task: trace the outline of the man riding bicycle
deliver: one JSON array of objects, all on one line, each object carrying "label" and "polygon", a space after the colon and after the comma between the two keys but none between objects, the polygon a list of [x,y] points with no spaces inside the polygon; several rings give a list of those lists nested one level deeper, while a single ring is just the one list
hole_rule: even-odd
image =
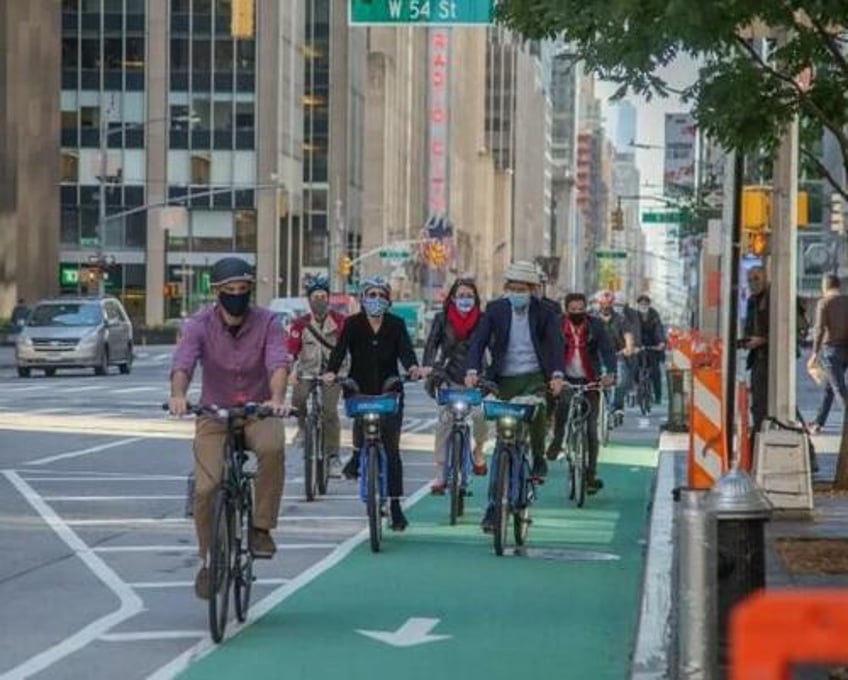
[{"label": "man riding bicycle", "polygon": [[[169,409],[173,415],[182,416],[188,412],[187,391],[197,364],[202,366],[201,405],[226,408],[253,402],[265,404],[280,416],[287,413],[284,398],[290,361],[285,349],[282,328],[271,311],[249,305],[255,277],[250,264],[237,257],[225,257],[215,263],[211,271],[211,283],[217,298],[217,304],[200,311],[187,321],[172,361]],[[246,445],[257,457],[255,522],[250,532],[249,545],[255,558],[271,558],[277,549],[269,531],[276,527],[284,481],[284,429],[282,421],[276,418],[260,419],[250,418],[245,427]],[[199,598],[209,599],[209,585],[207,565],[213,496],[222,476],[227,425],[209,415],[197,418],[194,444],[195,468],[194,517],[201,563],[195,582],[195,592]]]},{"label": "man riding bicycle", "polygon": [[665,360],[666,333],[659,314],[656,309],[652,307],[650,297],[643,293],[637,300],[637,307],[639,314],[641,329],[641,345],[647,357],[649,364],[655,402],[659,404],[662,398],[662,366]]},{"label": "man riding bicycle", "polygon": [[[288,353],[296,364],[296,374],[300,376],[322,376],[325,371],[330,355],[340,336],[346,317],[329,309],[330,284],[327,277],[319,274],[306,279],[305,290],[310,308],[310,312],[293,321],[286,340]],[[324,454],[330,465],[330,475],[336,477],[340,476],[341,466],[339,455],[340,424],[337,406],[342,388],[338,385],[323,386],[322,411]],[[297,382],[292,389],[292,404],[298,413],[299,439],[303,439],[308,398],[311,386],[308,382]]]},{"label": "man riding bicycle", "polygon": [[[362,395],[381,395],[386,379],[399,377],[398,362],[402,364],[414,379],[425,373],[420,369],[404,320],[387,312],[391,304],[391,287],[383,278],[375,277],[363,281],[361,297],[362,311],[346,320],[342,333],[328,360],[327,371],[324,376],[326,384],[332,384],[346,357],[350,356],[349,376],[357,385]],[[383,416],[380,430],[387,458],[388,493],[390,498],[391,529],[402,532],[408,525],[400,504],[403,493],[403,473],[399,447],[403,415],[403,396],[401,392],[399,410],[397,414]],[[360,450],[363,434],[358,425],[354,430],[354,454],[345,466],[344,473],[349,479],[358,477]]]},{"label": "man riding bicycle", "polygon": [[612,349],[618,357],[618,385],[615,390],[612,407],[615,413],[616,422],[620,423],[623,419],[625,395],[632,389],[633,381],[633,375],[631,357],[635,351],[634,333],[630,323],[623,313],[616,311],[614,307],[615,297],[613,292],[607,290],[600,293],[598,300],[599,307],[597,317],[601,322]]},{"label": "man riding bicycle", "polygon": [[[614,385],[616,380],[616,357],[601,321],[587,315],[587,297],[581,293],[569,293],[565,299],[566,315],[563,323],[565,376],[568,383],[583,385],[599,381],[606,387]],[[596,473],[599,448],[598,422],[600,391],[590,391],[585,395],[590,407],[587,421],[588,443],[588,469],[587,492],[593,494],[603,488],[603,483]],[[556,460],[562,448],[570,399],[568,386],[559,401],[553,439],[547,451],[548,460]]]},{"label": "man riding bicycle", "polygon": [[[559,395],[563,385],[563,342],[561,328],[561,314],[535,296],[539,283],[539,275],[535,266],[528,262],[515,262],[508,267],[505,273],[504,297],[494,300],[487,305],[485,313],[473,332],[466,361],[466,385],[473,388],[478,384],[485,351],[489,350],[492,363],[485,373],[498,384],[499,398],[507,400],[520,396],[542,396],[548,388],[554,396]],[[541,479],[548,473],[544,453],[546,417],[544,404],[540,404],[531,427],[531,446],[533,457],[533,476]],[[484,531],[491,527],[493,507],[489,506],[483,521]]]}]

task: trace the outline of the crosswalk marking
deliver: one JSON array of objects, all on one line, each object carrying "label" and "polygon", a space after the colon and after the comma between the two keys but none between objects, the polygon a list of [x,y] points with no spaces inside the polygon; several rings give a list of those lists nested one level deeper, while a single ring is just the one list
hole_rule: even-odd
[{"label": "crosswalk marking", "polygon": [[132,387],[128,388],[116,389],[108,390],[112,394],[127,394],[143,392],[150,392],[154,391],[158,392],[162,392],[164,391],[163,387],[159,386],[140,386],[138,387]]}]

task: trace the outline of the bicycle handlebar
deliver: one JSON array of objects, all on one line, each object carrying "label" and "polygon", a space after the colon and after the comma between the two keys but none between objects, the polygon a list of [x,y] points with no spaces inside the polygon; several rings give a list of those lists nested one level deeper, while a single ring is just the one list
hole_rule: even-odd
[{"label": "bicycle handlebar", "polygon": [[[216,406],[206,406],[194,404],[187,404],[187,413],[196,416],[209,415],[224,420],[232,418],[256,417],[260,419],[271,417],[284,417],[276,414],[272,408],[253,402],[249,402],[242,406],[225,408]],[[170,411],[170,405],[167,403],[162,403],[162,409],[166,411]],[[288,416],[297,416],[296,409],[290,409]]]}]

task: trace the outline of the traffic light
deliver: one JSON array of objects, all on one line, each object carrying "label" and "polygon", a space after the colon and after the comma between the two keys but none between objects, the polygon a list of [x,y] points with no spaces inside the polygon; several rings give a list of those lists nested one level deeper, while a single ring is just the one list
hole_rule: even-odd
[{"label": "traffic light", "polygon": [[769,254],[769,247],[770,233],[767,231],[749,231],[743,232],[742,250],[744,254],[758,257],[762,257]]},{"label": "traffic light", "polygon": [[345,255],[340,258],[337,265],[337,270],[340,275],[346,278],[349,277],[352,272],[353,268],[353,261],[349,256]]},{"label": "traffic light", "polygon": [[624,214],[622,209],[619,207],[611,211],[611,226],[613,231],[624,231]]},{"label": "traffic light", "polygon": [[439,241],[433,241],[427,245],[426,257],[428,264],[432,267],[441,267],[445,265],[447,261],[447,251],[445,245]]},{"label": "traffic light", "polygon": [[[772,188],[768,186],[745,186],[743,193],[742,216],[742,230],[757,231],[767,230],[771,222],[773,213],[772,202]],[[797,202],[795,220],[797,228],[806,228],[809,223],[809,194],[805,191],[798,191],[796,198]]]}]

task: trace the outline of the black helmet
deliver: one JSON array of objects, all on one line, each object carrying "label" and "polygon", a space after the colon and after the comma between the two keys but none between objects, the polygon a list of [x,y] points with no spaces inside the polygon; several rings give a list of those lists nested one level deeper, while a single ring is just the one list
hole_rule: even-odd
[{"label": "black helmet", "polygon": [[238,257],[228,256],[217,261],[213,266],[211,270],[211,285],[219,285],[234,281],[241,281],[254,282],[253,269],[248,262]]}]

